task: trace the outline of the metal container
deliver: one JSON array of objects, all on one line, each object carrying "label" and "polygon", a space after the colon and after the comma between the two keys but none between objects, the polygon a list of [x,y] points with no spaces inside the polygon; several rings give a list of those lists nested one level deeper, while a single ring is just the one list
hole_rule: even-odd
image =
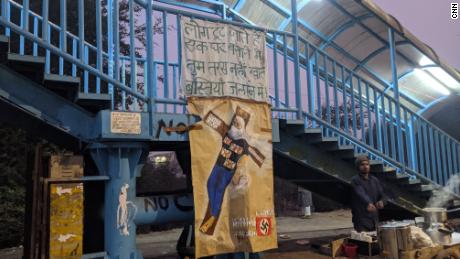
[{"label": "metal container", "polygon": [[424,221],[426,225],[426,226],[430,226],[433,223],[445,223],[447,220],[447,210],[444,208],[425,208],[424,210],[423,208],[424,217]]},{"label": "metal container", "polygon": [[378,229],[380,247],[383,255],[387,258],[391,258],[395,259],[399,258],[399,250],[413,250],[413,245],[410,234],[410,222],[394,222],[390,222],[380,225]]}]

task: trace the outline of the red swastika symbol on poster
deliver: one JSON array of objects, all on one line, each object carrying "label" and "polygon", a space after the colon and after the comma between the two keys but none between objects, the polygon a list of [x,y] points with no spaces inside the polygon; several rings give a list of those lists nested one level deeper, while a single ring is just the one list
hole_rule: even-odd
[{"label": "red swastika symbol on poster", "polygon": [[269,236],[271,233],[272,224],[271,219],[270,217],[256,217],[256,221],[257,235],[260,236]]}]

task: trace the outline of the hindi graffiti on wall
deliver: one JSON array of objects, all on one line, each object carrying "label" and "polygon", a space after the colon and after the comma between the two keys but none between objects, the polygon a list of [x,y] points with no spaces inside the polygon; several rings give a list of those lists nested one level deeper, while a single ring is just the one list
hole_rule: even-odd
[{"label": "hindi graffiti on wall", "polygon": [[266,73],[265,46],[265,36],[264,32],[247,29],[232,25],[203,21],[182,16],[181,22],[182,30],[182,70],[183,74],[182,89],[185,96],[217,97],[228,96],[266,102],[268,97],[267,87],[269,82]]}]

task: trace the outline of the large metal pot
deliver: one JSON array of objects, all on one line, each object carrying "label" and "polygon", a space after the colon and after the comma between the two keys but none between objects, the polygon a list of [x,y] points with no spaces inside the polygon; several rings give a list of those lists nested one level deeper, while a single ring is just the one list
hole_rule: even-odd
[{"label": "large metal pot", "polygon": [[399,250],[413,250],[413,244],[411,239],[410,230],[410,223],[406,222],[389,222],[379,226],[378,230],[379,242],[382,253],[386,258],[392,258],[396,259],[399,258]]},{"label": "large metal pot", "polygon": [[426,208],[423,210],[424,216],[424,221],[427,226],[431,226],[432,223],[445,223],[447,220],[447,210],[444,208]]}]

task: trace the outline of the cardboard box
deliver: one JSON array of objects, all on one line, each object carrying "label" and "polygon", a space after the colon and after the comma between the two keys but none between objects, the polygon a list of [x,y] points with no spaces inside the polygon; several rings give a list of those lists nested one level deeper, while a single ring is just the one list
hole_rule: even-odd
[{"label": "cardboard box", "polygon": [[83,156],[63,155],[52,155],[50,158],[50,178],[76,178],[83,177]]}]

